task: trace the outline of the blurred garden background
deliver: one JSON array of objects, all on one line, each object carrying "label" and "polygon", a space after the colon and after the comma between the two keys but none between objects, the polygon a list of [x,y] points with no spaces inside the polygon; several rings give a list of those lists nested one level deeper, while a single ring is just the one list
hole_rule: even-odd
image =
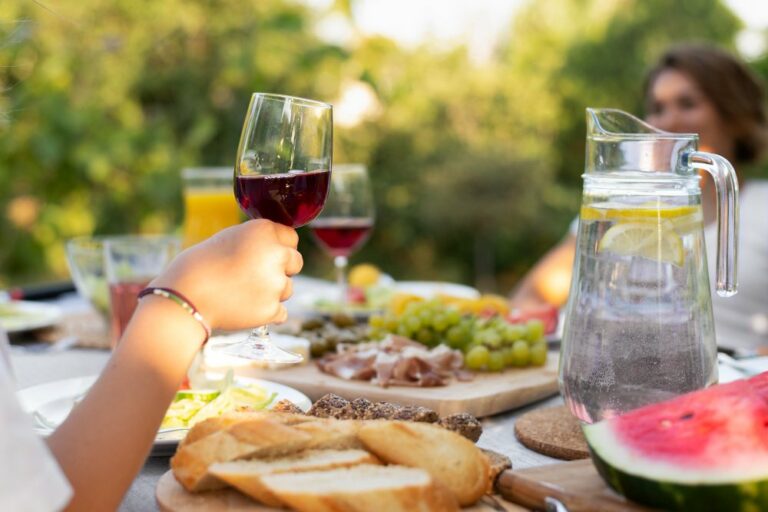
[{"label": "blurred garden background", "polygon": [[[335,104],[335,163],[366,162],[373,180],[378,213],[373,237],[351,262],[373,262],[398,279],[452,280],[476,285],[486,291],[508,291],[535,260],[563,236],[579,205],[587,106],[617,107],[642,115],[642,77],[661,50],[678,41],[711,41],[741,54],[764,80],[768,80],[767,32],[749,16],[749,2],[706,0],[564,0],[463,2],[430,0],[379,2],[372,0],[80,0],[76,2],[2,0],[0,10],[0,287],[68,278],[63,242],[76,235],[177,232],[183,220],[180,171],[183,167],[233,164],[245,108],[253,90],[321,99]],[[303,231],[304,274],[324,277],[332,275],[331,264]],[[764,168],[744,171],[768,176]]]}]

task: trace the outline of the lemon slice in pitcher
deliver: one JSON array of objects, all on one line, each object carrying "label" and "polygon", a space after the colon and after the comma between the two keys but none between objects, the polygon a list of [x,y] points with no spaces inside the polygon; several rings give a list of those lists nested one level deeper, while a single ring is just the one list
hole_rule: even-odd
[{"label": "lemon slice in pitcher", "polygon": [[580,211],[580,217],[583,222],[598,221],[615,221],[621,223],[646,223],[654,225],[661,223],[674,229],[678,235],[683,236],[697,230],[701,230],[703,225],[703,215],[701,205],[671,205],[650,201],[637,205],[629,205],[611,202],[595,203],[583,206]]},{"label": "lemon slice in pitcher", "polygon": [[590,204],[582,206],[580,213],[581,217],[588,220],[609,220],[655,218],[672,219],[693,214],[700,211],[701,205],[671,205],[650,201],[635,205],[629,205],[621,203],[607,202]]},{"label": "lemon slice in pitcher", "polygon": [[624,256],[638,256],[682,266],[684,262],[684,255],[683,244],[681,239],[669,222],[658,223],[646,222],[626,222],[616,224],[606,231],[598,245],[598,253],[606,252]]}]

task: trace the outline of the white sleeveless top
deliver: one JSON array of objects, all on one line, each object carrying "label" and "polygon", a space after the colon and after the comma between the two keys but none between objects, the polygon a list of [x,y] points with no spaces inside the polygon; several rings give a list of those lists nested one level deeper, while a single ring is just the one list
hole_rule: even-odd
[{"label": "white sleeveless top", "polygon": [[737,271],[738,292],[735,296],[727,298],[718,296],[715,289],[716,279],[717,228],[715,223],[706,226],[704,231],[711,286],[716,335],[719,345],[730,348],[754,348],[762,345],[768,348],[768,180],[754,180],[746,183],[740,190],[740,216]]},{"label": "white sleeveless top", "polygon": [[0,511],[29,512],[52,512],[62,510],[72,498],[72,491],[65,477],[45,443],[34,431],[32,418],[23,411],[15,396],[15,390],[10,366],[8,344],[5,333],[0,328]]}]

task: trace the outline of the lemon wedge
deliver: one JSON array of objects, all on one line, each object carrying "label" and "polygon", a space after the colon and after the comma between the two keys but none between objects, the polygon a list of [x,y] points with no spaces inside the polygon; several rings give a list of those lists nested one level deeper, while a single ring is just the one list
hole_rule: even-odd
[{"label": "lemon wedge", "polygon": [[680,266],[684,264],[684,253],[682,240],[669,221],[656,222],[625,222],[616,224],[606,231],[598,245],[598,253],[605,252],[625,256],[639,256],[658,261],[670,263]]}]

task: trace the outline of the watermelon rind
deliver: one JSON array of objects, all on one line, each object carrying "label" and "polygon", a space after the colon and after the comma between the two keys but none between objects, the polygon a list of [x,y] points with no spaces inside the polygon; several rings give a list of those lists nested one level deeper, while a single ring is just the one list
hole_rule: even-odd
[{"label": "watermelon rind", "polygon": [[753,467],[744,468],[744,474],[740,477],[732,472],[726,473],[683,470],[668,464],[645,460],[637,454],[632,454],[619,443],[611,429],[610,421],[584,426],[584,431],[595,467],[609,486],[629,499],[638,503],[666,510],[683,511],[696,511],[753,512],[768,511],[768,470],[759,477],[754,473],[760,469]]}]

